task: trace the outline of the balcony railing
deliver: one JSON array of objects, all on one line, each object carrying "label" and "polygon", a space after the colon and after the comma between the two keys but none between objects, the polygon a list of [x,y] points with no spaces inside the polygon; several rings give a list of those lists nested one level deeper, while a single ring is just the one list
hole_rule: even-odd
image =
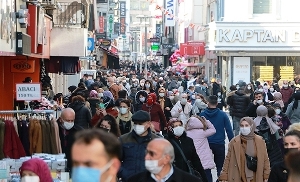
[{"label": "balcony railing", "polygon": [[88,11],[87,5],[82,4],[81,2],[73,1],[74,2],[69,3],[71,2],[65,3],[67,2],[60,2],[60,7],[54,10],[53,13],[53,21],[54,27],[63,27],[82,28],[86,28],[87,26],[87,16],[88,14],[87,9]]}]

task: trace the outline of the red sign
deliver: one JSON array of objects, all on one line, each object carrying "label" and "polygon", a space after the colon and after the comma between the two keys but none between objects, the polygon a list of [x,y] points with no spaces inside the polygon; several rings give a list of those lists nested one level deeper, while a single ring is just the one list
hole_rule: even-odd
[{"label": "red sign", "polygon": [[104,33],[104,18],[105,17],[101,16],[99,18],[99,33]]},{"label": "red sign", "polygon": [[204,43],[202,42],[188,42],[186,43],[181,43],[180,46],[180,54],[184,56],[185,55],[205,55]]},{"label": "red sign", "polygon": [[126,18],[124,17],[120,17],[120,34],[125,35],[126,33]]}]

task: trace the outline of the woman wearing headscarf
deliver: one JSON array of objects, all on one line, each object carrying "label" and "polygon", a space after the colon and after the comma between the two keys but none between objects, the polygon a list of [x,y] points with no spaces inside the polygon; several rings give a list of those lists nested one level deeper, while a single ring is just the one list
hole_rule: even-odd
[{"label": "woman wearing headscarf", "polygon": [[[243,182],[267,182],[270,172],[270,166],[266,146],[264,140],[259,136],[254,133],[256,126],[251,117],[245,117],[240,120],[240,129],[241,133],[235,137],[230,141],[227,155],[224,162],[223,168],[219,177],[219,182],[236,182],[234,181]],[[257,165],[256,169],[253,164],[252,167],[248,161],[247,165],[247,158],[254,157],[257,161]]]},{"label": "woman wearing headscarf", "polygon": [[51,176],[51,173],[46,162],[45,162],[41,159],[37,158],[33,158],[29,160],[24,162],[20,168],[21,181],[24,182],[52,182],[53,180]]},{"label": "woman wearing headscarf", "polygon": [[148,94],[143,90],[141,90],[137,92],[135,96],[134,111],[135,112],[136,112],[142,109],[142,106],[145,102],[146,104],[146,99]]},{"label": "woman wearing headscarf", "polygon": [[96,112],[97,105],[100,103],[100,96],[96,90],[91,90],[89,96],[89,98],[87,100],[89,103],[92,115],[93,116]]},{"label": "woman wearing headscarf", "polygon": [[300,92],[296,92],[295,94],[294,92],[294,101],[291,102],[288,106],[286,112],[286,114],[289,118],[292,124],[294,123],[298,123],[300,120],[300,105],[299,107],[300,99]]},{"label": "woman wearing headscarf", "polygon": [[204,97],[204,96],[198,93],[196,94],[196,98],[192,108],[192,114],[195,115],[200,115],[201,112],[208,107],[207,102]]},{"label": "woman wearing headscarf", "polygon": [[272,119],[268,117],[268,108],[262,105],[257,108],[256,114],[257,112],[257,116],[254,120],[256,127],[255,132],[262,137],[265,141],[270,162],[271,167],[277,162],[281,162],[283,159],[281,151],[277,141],[279,138],[279,131],[280,127],[275,124]]},{"label": "woman wearing headscarf", "polygon": [[162,109],[164,112],[164,114],[167,120],[169,120],[171,117],[171,112],[170,112],[173,107],[173,105],[171,101],[167,96],[166,98],[166,92],[165,88],[161,87],[158,90],[158,96],[157,101],[160,105]]},{"label": "woman wearing headscarf", "polygon": [[281,109],[285,108],[284,107],[284,104],[282,100],[282,94],[279,92],[275,92],[274,95],[274,105],[275,103],[280,105]]}]

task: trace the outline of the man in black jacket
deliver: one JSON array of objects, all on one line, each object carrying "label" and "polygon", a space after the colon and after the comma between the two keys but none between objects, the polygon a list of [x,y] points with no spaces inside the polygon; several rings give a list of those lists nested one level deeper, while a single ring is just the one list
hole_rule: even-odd
[{"label": "man in black jacket", "polygon": [[233,127],[235,136],[239,135],[240,129],[240,119],[246,116],[246,111],[250,102],[250,97],[245,94],[244,91],[246,84],[247,83],[242,83],[244,84],[240,84],[240,87],[232,96],[228,97],[227,102],[231,109],[231,114],[233,122]]},{"label": "man in black jacket", "polygon": [[266,102],[265,103],[263,97],[263,93],[258,91],[257,90],[254,94],[254,101],[249,103],[248,107],[246,111],[246,115],[250,117],[255,117],[257,116],[256,111],[258,107],[258,106],[263,105],[265,106],[270,104]]},{"label": "man in black jacket", "polygon": [[162,139],[155,139],[150,142],[149,143],[146,150],[145,164],[147,171],[142,172],[135,175],[129,178],[127,182],[154,182],[158,181],[173,182],[202,182],[202,180],[183,171],[172,165],[175,157],[174,149],[171,143],[166,140],[161,138]]}]

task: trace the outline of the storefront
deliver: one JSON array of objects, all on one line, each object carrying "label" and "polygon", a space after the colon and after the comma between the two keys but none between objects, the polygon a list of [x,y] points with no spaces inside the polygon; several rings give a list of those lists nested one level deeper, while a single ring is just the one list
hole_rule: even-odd
[{"label": "storefront", "polygon": [[50,42],[51,18],[44,13],[44,10],[34,5],[28,5],[27,7],[30,14],[31,14],[29,22],[27,22],[31,25],[26,28],[20,28],[18,20],[3,17],[13,12],[16,12],[14,3],[8,4],[2,4],[1,10],[5,12],[0,15],[0,19],[2,19],[0,35],[0,79],[1,77],[0,86],[0,110],[10,110],[14,108],[14,103],[16,91],[16,83],[22,83],[26,77],[31,77],[34,83],[40,83],[41,75],[41,59],[45,58],[49,58]]},{"label": "storefront", "polygon": [[210,22],[206,38],[206,51],[213,51],[218,57],[218,74],[221,75],[223,80],[228,79],[228,85],[234,84],[241,80],[248,82],[258,80],[262,82],[271,82],[274,80],[293,80],[298,81],[300,77],[300,23],[292,22]]}]

